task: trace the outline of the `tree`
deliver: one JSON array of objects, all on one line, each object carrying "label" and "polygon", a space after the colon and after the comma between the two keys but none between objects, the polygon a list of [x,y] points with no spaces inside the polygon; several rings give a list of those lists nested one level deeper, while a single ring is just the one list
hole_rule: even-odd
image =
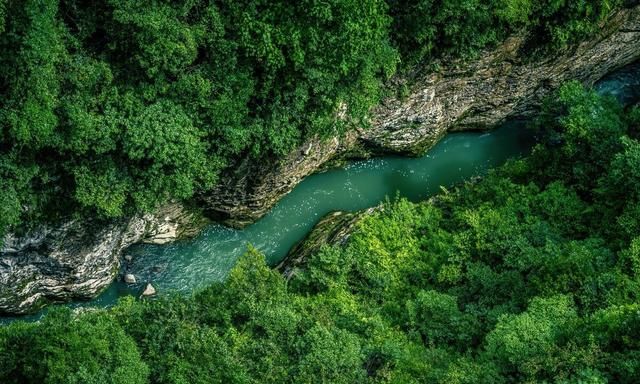
[{"label": "tree", "polygon": [[69,309],[51,310],[39,325],[17,323],[0,328],[0,376],[5,383],[62,383],[69,384],[92,383],[138,383],[142,384],[147,382],[148,368],[141,359],[135,343],[119,326],[109,314],[102,312],[88,313],[75,317]]},{"label": "tree", "polygon": [[363,358],[358,339],[346,331],[334,327],[330,329],[317,325],[310,329],[299,342],[298,351],[300,359],[294,368],[294,376],[292,382],[303,383],[323,382],[328,383],[352,383],[364,381],[366,371],[362,368]]},{"label": "tree", "polygon": [[469,316],[464,314],[459,310],[456,297],[446,294],[440,293],[434,290],[419,292],[415,300],[407,302],[407,309],[412,328],[416,329],[421,335],[425,344],[429,346],[445,347],[455,345],[462,350],[466,349],[470,345],[473,325],[473,319]]},{"label": "tree", "polygon": [[554,357],[558,352],[561,335],[570,324],[578,318],[570,298],[566,296],[554,296],[546,299],[536,298],[532,300],[526,312],[521,314],[505,315],[500,318],[494,330],[487,335],[486,342],[486,354],[491,359],[507,374],[513,373],[524,379],[534,379],[540,375],[546,370],[552,370]]}]

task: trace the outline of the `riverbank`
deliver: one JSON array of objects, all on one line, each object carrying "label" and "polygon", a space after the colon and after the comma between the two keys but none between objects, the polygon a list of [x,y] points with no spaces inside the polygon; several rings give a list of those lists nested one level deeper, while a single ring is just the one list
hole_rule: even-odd
[{"label": "riverbank", "polygon": [[[186,295],[160,295],[155,301],[125,298],[112,308],[81,311],[58,308],[36,323],[16,322],[0,328],[0,381],[10,383],[33,377],[37,383],[55,377],[73,381],[108,382],[114,376],[122,383],[171,383],[180,382],[261,383],[512,383],[555,382],[640,383],[640,304],[638,300],[640,248],[640,110],[622,106],[572,81],[550,98],[532,124],[541,135],[531,155],[507,163],[480,179],[441,191],[433,200],[415,203],[398,198],[362,215],[334,214],[319,225],[328,231],[311,233],[313,242],[319,246],[292,275],[272,269],[258,249],[249,249],[238,261],[226,280]],[[443,142],[466,134],[451,134]],[[335,240],[339,246],[325,246]]]}]

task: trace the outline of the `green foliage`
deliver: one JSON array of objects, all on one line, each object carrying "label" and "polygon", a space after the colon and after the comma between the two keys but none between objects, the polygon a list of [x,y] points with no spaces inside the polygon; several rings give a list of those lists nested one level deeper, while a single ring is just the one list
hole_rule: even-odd
[{"label": "green foliage", "polygon": [[5,28],[6,9],[7,5],[7,0],[0,0],[0,34],[4,32]]},{"label": "green foliage", "polygon": [[302,383],[313,383],[317,382],[332,383],[348,383],[363,382],[366,373],[362,367],[362,359],[360,342],[357,336],[338,328],[329,329],[319,326],[314,326],[299,340],[298,353],[302,356],[294,369],[295,374],[291,382]]},{"label": "green foliage", "polygon": [[617,0],[580,1],[482,0],[338,0],[322,1],[208,0],[154,1],[112,0],[98,3],[73,0],[0,1],[0,156],[4,212],[0,220],[0,236],[8,230],[21,231],[42,222],[51,222],[72,216],[108,219],[149,210],[170,199],[187,199],[211,189],[224,171],[246,158],[253,162],[278,160],[308,138],[337,136],[366,124],[366,114],[381,96],[381,84],[394,73],[399,60],[408,65],[437,58],[472,54],[520,29],[530,28],[534,45],[563,47],[595,32],[598,24],[622,4]]},{"label": "green foliage", "polygon": [[185,199],[213,187],[223,169],[248,156],[254,161],[286,155],[307,137],[338,135],[360,120],[379,97],[380,83],[394,72],[397,56],[388,39],[390,20],[383,0],[334,0],[329,2],[237,1],[142,1],[115,0],[97,4],[71,0],[0,3],[3,33],[0,37],[0,156],[8,158],[15,173],[4,186],[7,213],[0,224],[0,230],[38,220],[55,220],[71,213],[108,218],[150,209],[169,199]]},{"label": "green foliage", "polygon": [[244,368],[237,360],[238,351],[227,344],[226,338],[218,333],[216,329],[198,323],[197,309],[192,302],[178,297],[149,302],[136,302],[130,298],[121,301],[114,311],[115,317],[129,335],[136,339],[143,359],[150,362],[149,366],[151,382],[162,383],[240,383],[247,382],[247,375]]},{"label": "green foliage", "polygon": [[[36,149],[42,148],[50,141],[55,139],[54,131],[58,123],[58,117],[55,112],[58,102],[60,87],[60,75],[58,67],[66,55],[63,39],[63,29],[56,17],[57,9],[56,2],[35,1],[25,1],[21,23],[11,23],[2,39],[18,46],[15,52],[8,52],[14,57],[7,57],[3,67],[7,69],[6,79],[11,79],[4,95],[7,99],[4,104],[0,115],[1,123],[8,131],[9,136],[16,144],[30,146]],[[17,41],[11,41],[14,34],[21,34],[22,38]],[[10,65],[17,67],[11,70],[4,65]]]},{"label": "green foliage", "polygon": [[103,312],[90,312],[76,317],[67,309],[51,311],[39,325],[17,323],[0,328],[0,375],[5,383],[60,383],[69,384],[92,383],[147,383],[148,367],[141,359],[135,343],[114,320],[112,316]]},{"label": "green foliage", "polygon": [[482,49],[503,39],[512,32],[527,29],[529,33],[529,50],[559,50],[565,49],[586,37],[597,33],[602,22],[623,5],[623,0],[599,0],[593,1],[571,0],[423,0],[416,1],[404,0],[387,0],[394,20],[393,37],[407,63],[427,62],[431,59],[446,55],[463,56],[476,54]]},{"label": "green foliage", "polygon": [[492,14],[492,9],[484,0],[446,0],[442,1],[424,0],[417,1],[401,0],[388,0],[394,21],[393,36],[403,56],[411,63],[426,60],[446,54],[463,55],[469,55],[490,44],[496,42],[503,32],[495,26]]},{"label": "green foliage", "polygon": [[142,181],[142,185],[137,185],[137,191],[132,195],[138,206],[152,207],[155,201],[148,202],[147,193],[154,199],[165,199],[169,197],[186,198],[192,196],[197,187],[204,189],[211,186],[215,178],[214,170],[221,166],[207,157],[207,146],[202,140],[204,134],[194,127],[190,119],[181,108],[168,101],[159,101],[141,110],[139,115],[134,117],[126,129],[123,139],[123,150],[132,163],[141,163],[135,170],[134,177]]},{"label": "green foliage", "polygon": [[[513,161],[475,183],[461,185],[422,204],[395,199],[360,221],[344,247],[325,247],[311,255],[300,272],[287,280],[268,267],[261,252],[250,247],[226,280],[187,297],[168,295],[147,302],[125,297],[114,308],[73,314],[70,310],[52,310],[38,323],[17,322],[0,328],[0,383],[393,383],[638,382],[640,378],[640,150],[639,109],[627,109],[572,82],[547,101],[534,125],[543,139],[530,157]],[[591,31],[619,2],[495,0],[390,2],[345,0],[286,2],[282,1],[146,2],[115,0],[98,4],[75,1],[0,2],[3,31],[0,40],[0,144],[0,233],[27,221],[53,220],[73,211],[109,218],[148,208],[171,198],[185,199],[214,185],[222,170],[241,157],[262,158],[284,155],[305,136],[339,134],[361,118],[377,97],[380,80],[391,74],[398,59],[388,40],[389,24],[394,23],[394,38],[406,55],[416,49],[415,61],[447,53],[465,54],[496,41],[516,27],[539,29],[539,38],[561,47]]]},{"label": "green foliage", "polygon": [[498,0],[495,2],[496,12],[496,17],[508,25],[512,25],[516,26],[521,25],[529,25],[531,16],[535,5],[535,3],[530,0]]},{"label": "green foliage", "polygon": [[[310,256],[301,270],[288,281],[266,265],[264,255],[252,248],[240,259],[227,280],[188,297],[166,296],[148,302],[126,297],[113,309],[71,316],[68,311],[51,313],[39,324],[15,323],[0,330],[0,381],[119,382],[119,376],[101,376],[103,365],[115,372],[126,366],[140,374],[130,381],[161,383],[508,383],[531,382],[583,383],[633,383],[640,380],[639,306],[640,278],[639,196],[640,186],[636,114],[571,82],[554,95],[533,125],[544,137],[531,156],[510,162],[477,182],[461,185],[424,203],[411,203],[403,199],[392,200],[359,222],[344,247],[324,247]],[[164,162],[164,152],[155,152],[146,142],[166,139],[169,150],[176,137],[143,133],[158,120],[167,124],[185,119],[186,113],[167,105],[148,116],[140,116],[136,127],[147,140],[128,139],[131,158],[145,158],[148,165]],[[119,206],[118,198],[84,186],[79,189],[109,214],[108,207]],[[114,166],[86,185],[116,184],[123,179]],[[16,180],[20,179],[9,156],[0,170]],[[193,125],[181,124],[191,145],[198,147],[200,136],[188,134]],[[76,171],[77,183],[93,174]]]},{"label": "green foliage", "polygon": [[547,368],[553,373],[554,356],[557,352],[557,345],[564,327],[577,319],[577,314],[569,298],[564,296],[555,296],[547,299],[535,298],[524,313],[513,315],[502,315],[495,327],[486,337],[486,352],[488,357],[499,362],[504,372],[514,372],[525,377],[534,378]]},{"label": "green foliage", "polygon": [[432,290],[428,291],[422,291],[418,293],[415,301],[407,301],[407,309],[411,326],[419,331],[424,342],[429,345],[459,345],[461,349],[465,349],[471,341],[469,332],[473,328],[472,317],[464,314],[459,310],[456,297]]},{"label": "green foliage", "polygon": [[536,27],[539,29],[540,39],[550,43],[555,48],[564,48],[580,39],[584,37],[598,32],[600,24],[619,7],[623,4],[623,0],[599,0],[586,2],[577,0],[548,0],[538,3],[536,10],[539,14]]}]

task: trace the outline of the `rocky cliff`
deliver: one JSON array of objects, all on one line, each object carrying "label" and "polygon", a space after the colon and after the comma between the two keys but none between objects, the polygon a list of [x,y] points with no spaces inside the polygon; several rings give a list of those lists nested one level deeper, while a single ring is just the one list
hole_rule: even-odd
[{"label": "rocky cliff", "polygon": [[[214,191],[197,199],[208,215],[232,226],[241,227],[251,223],[263,215],[301,180],[335,159],[389,153],[416,155],[425,151],[449,130],[482,129],[499,123],[511,116],[526,116],[536,109],[544,95],[565,80],[576,79],[591,84],[607,73],[640,58],[640,6],[621,12],[604,25],[599,35],[572,50],[551,57],[532,59],[521,52],[525,37],[513,37],[494,49],[488,50],[471,62],[451,61],[439,71],[415,78],[404,97],[387,99],[371,113],[369,129],[355,130],[344,137],[324,140],[312,138],[281,161],[255,163],[248,160],[234,166]],[[50,302],[92,298],[112,282],[117,275],[123,251],[136,242],[166,243],[181,237],[195,234],[204,224],[202,217],[178,204],[169,204],[153,214],[107,223],[70,221],[55,227],[44,227],[20,237],[8,236],[0,250],[0,312],[13,313],[31,312]]]},{"label": "rocky cliff", "polygon": [[372,111],[369,129],[359,130],[345,137],[322,140],[315,138],[304,144],[285,159],[277,162],[256,164],[242,163],[226,176],[213,192],[201,197],[202,204],[211,216],[233,227],[242,227],[253,222],[262,216],[284,195],[291,191],[302,178],[317,171],[329,160],[353,155],[391,153],[410,155],[422,154],[439,140],[447,131],[458,130],[483,129],[494,126],[513,116],[525,117],[535,111],[544,96],[563,82],[574,78],[590,85],[606,74],[640,58],[640,6],[622,11],[602,26],[600,34],[579,46],[551,57],[531,58],[521,49],[526,40],[525,36],[512,37],[500,45],[479,55],[478,59],[470,62],[452,61],[441,70],[414,79],[407,95],[401,98],[389,98]]},{"label": "rocky cliff", "polygon": [[110,284],[117,275],[123,250],[134,243],[143,242],[162,244],[182,237],[193,236],[205,223],[198,214],[186,209],[181,204],[173,203],[163,207],[153,214],[141,215],[125,220],[121,220],[108,223],[69,221],[55,227],[44,226],[19,237],[7,236],[0,251],[0,312],[18,314],[32,312],[51,302],[61,302],[77,299],[89,299],[94,297]]}]

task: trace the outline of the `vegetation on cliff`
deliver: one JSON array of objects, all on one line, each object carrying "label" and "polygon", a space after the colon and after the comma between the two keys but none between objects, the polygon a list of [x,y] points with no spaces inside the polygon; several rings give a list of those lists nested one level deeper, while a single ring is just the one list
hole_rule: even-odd
[{"label": "vegetation on cliff", "polygon": [[393,73],[399,62],[409,65],[446,54],[469,54],[525,27],[532,30],[534,43],[560,48],[592,33],[603,20],[622,5],[619,0],[575,1],[490,0],[402,1],[363,0],[297,1],[230,0],[148,1],[114,0],[96,2],[70,0],[0,1],[0,236],[9,229],[75,214],[109,218],[149,209],[170,198],[185,199],[212,188],[223,170],[240,158],[279,158],[309,136],[340,134],[359,121],[379,97],[381,83]]},{"label": "vegetation on cliff", "polygon": [[620,0],[575,1],[537,0],[388,0],[393,21],[393,38],[399,48],[403,58],[409,62],[417,62],[439,57],[443,54],[464,55],[472,55],[486,46],[500,41],[510,34],[526,29],[530,31],[528,48],[532,49],[559,50],[597,32],[599,25],[617,8],[623,5],[624,1]]},{"label": "vegetation on cliff", "polygon": [[345,247],[327,247],[309,257],[304,268],[288,280],[266,266],[262,255],[252,248],[240,261],[226,282],[214,285],[189,297],[164,297],[151,301],[123,299],[115,308],[73,315],[66,309],[55,309],[38,324],[14,323],[0,329],[0,379],[6,383],[283,383],[371,383],[514,383],[518,382],[597,383],[635,383],[640,381],[640,125],[640,109],[624,109],[614,101],[571,82],[550,99],[533,125],[542,138],[530,157],[509,162],[480,181],[466,184],[438,195],[432,202],[415,204],[399,199],[361,220]]}]

